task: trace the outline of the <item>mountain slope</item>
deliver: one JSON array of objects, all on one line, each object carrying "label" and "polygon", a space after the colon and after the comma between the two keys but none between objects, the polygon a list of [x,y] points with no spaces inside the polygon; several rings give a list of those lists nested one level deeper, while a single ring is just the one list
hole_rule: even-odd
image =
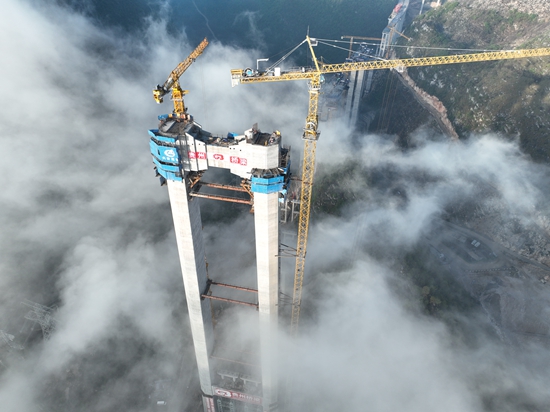
[{"label": "mountain slope", "polygon": [[[550,161],[550,119],[547,114],[550,108],[550,58],[535,58],[513,61],[486,62],[444,66],[437,66],[413,69],[408,72],[421,88],[439,98],[447,108],[449,118],[462,139],[473,133],[496,132],[509,137],[519,137],[522,149],[534,159],[546,162]],[[414,21],[405,33],[414,40],[399,43],[404,46],[398,52],[401,57],[416,57],[441,54],[441,50],[427,50],[413,47],[422,46],[475,50],[544,47],[550,47],[550,5],[545,2],[538,7],[535,1],[524,2],[509,0],[491,0],[482,2],[475,0],[449,1],[441,7],[430,11]],[[520,6],[521,10],[510,8],[511,3]],[[529,13],[525,11],[539,11],[541,15]]]}]

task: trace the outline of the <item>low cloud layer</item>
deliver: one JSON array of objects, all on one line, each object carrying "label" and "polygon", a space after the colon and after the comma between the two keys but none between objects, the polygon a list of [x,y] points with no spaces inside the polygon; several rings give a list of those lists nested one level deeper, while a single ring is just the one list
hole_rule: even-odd
[{"label": "low cloud layer", "polygon": [[[447,218],[455,206],[471,201],[486,209],[497,205],[501,220],[517,219],[525,225],[534,224],[547,213],[545,188],[548,180],[548,167],[534,163],[520,152],[517,143],[492,136],[472,136],[468,142],[430,141],[420,133],[414,136],[414,148],[405,151],[394,144],[390,136],[366,136],[342,139],[329,124],[320,142],[318,181],[324,181],[329,173],[337,173],[333,187],[355,200],[343,206],[340,216],[322,217],[311,229],[308,253],[305,301],[302,335],[297,345],[287,348],[294,355],[287,366],[296,374],[290,381],[297,387],[295,408],[322,410],[432,410],[509,411],[546,410],[550,401],[543,387],[548,378],[549,353],[546,345],[540,345],[533,341],[520,347],[510,346],[494,335],[489,318],[480,307],[464,313],[446,313],[435,318],[426,318],[420,309],[420,291],[416,290],[401,263],[404,255],[421,245],[428,247],[427,239],[438,219]],[[546,296],[545,287],[537,281],[532,286]],[[342,164],[346,164],[350,173],[342,175]],[[337,145],[342,150],[326,150]]]},{"label": "low cloud layer", "polygon": [[[2,192],[0,196],[2,231],[0,235],[0,329],[27,343],[24,352],[4,350],[0,399],[6,411],[28,411],[80,404],[79,410],[120,409],[120,403],[129,396],[150,394],[155,381],[177,377],[179,365],[186,364],[187,381],[194,372],[181,280],[166,189],[159,186],[148,151],[147,129],[156,127],[158,113],[171,112],[170,101],[157,107],[151,97],[153,86],[164,81],[172,69],[195,48],[184,37],[174,38],[167,34],[164,22],[151,19],[147,30],[140,39],[98,27],[84,17],[68,9],[23,1],[10,0],[3,7],[6,22],[0,30],[0,37],[7,62],[0,69],[0,89],[5,99],[0,117],[6,154],[0,164]],[[192,90],[186,102],[197,119],[214,133],[242,132],[256,122],[267,131],[282,121],[292,125],[296,103],[284,96],[266,94],[252,88],[231,88],[229,70],[254,59],[249,53],[213,43],[182,79],[182,85]],[[19,303],[26,299],[47,306],[56,305],[57,329],[49,341],[40,344],[39,329],[32,333],[24,318],[29,308]],[[124,401],[128,410],[143,410],[150,401],[138,398],[135,402]],[[267,108],[282,103],[290,105],[288,111],[281,110],[277,120]],[[100,395],[86,394],[85,383]]]}]

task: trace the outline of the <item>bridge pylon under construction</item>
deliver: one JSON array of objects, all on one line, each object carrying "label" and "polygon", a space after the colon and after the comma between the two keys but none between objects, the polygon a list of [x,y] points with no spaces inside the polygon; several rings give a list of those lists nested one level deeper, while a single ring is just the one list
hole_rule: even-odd
[{"label": "bridge pylon under construction", "polygon": [[[157,175],[168,188],[196,358],[205,412],[246,411],[277,411],[278,397],[278,376],[276,357],[279,293],[279,209],[285,202],[286,187],[289,181],[290,150],[282,145],[280,132],[262,133],[256,125],[241,134],[231,133],[218,136],[206,131],[186,113],[182,115],[160,115],[158,129],[149,130],[151,152]],[[201,213],[199,202],[200,197],[223,201],[250,204],[254,213],[256,261],[257,267],[256,280],[257,288],[249,288],[217,281],[214,274],[209,274],[207,270]],[[237,355],[233,357],[217,347],[219,340],[215,338],[217,325],[214,321],[214,305],[246,305],[258,311],[259,355]],[[242,180],[239,186],[203,181],[203,174],[211,168],[226,169]],[[254,297],[247,300],[230,298],[219,290],[230,291]],[[204,193],[207,188],[215,189],[215,193]]]}]

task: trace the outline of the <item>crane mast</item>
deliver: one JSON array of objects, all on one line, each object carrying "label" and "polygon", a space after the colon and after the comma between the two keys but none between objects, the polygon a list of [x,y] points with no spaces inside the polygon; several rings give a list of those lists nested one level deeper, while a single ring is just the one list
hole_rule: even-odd
[{"label": "crane mast", "polygon": [[321,76],[317,59],[316,59],[309,36],[308,35],[307,40],[315,65],[318,74],[310,79],[309,88],[309,108],[303,135],[304,145],[302,172],[302,179],[300,201],[300,211],[298,223],[297,244],[297,251],[293,292],[291,319],[291,334],[297,333],[299,321],[305,264],[309,226],[311,203],[315,166],[316,152],[316,145],[320,134],[317,129],[318,123],[318,102],[321,85]]},{"label": "crane mast", "polygon": [[173,114],[177,117],[185,116],[186,110],[184,103],[183,96],[189,92],[186,90],[182,90],[179,84],[179,79],[181,76],[204,50],[208,44],[207,38],[204,38],[200,44],[195,49],[186,59],[179,63],[177,67],[171,72],[168,78],[162,86],[158,85],[153,91],[153,97],[158,104],[162,103],[165,95],[171,91],[174,104],[174,109]]},{"label": "crane mast", "polygon": [[550,48],[527,49],[483,52],[478,53],[403,59],[379,60],[333,64],[324,64],[317,61],[312,47],[317,41],[306,35],[306,40],[311,51],[315,67],[286,70],[270,70],[262,72],[255,72],[248,69],[237,69],[231,70],[232,86],[242,83],[254,83],[299,80],[309,80],[309,107],[303,137],[304,145],[301,192],[301,201],[298,228],[297,249],[292,306],[291,325],[291,333],[297,333],[299,321],[307,246],[316,153],[316,146],[319,135],[317,128],[318,124],[318,103],[322,74],[368,70],[372,70],[452,64],[515,59],[534,57],[550,56]]}]

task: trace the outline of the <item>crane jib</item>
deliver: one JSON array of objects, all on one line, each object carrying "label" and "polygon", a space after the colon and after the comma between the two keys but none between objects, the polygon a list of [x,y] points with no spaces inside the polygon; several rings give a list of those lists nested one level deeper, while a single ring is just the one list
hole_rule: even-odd
[{"label": "crane jib", "polygon": [[163,103],[163,97],[172,90],[174,105],[174,114],[181,115],[185,113],[185,108],[182,97],[186,92],[181,89],[178,81],[181,76],[204,50],[208,44],[207,38],[204,38],[203,40],[186,59],[179,63],[177,67],[172,71],[166,81],[162,86],[158,85],[153,91],[153,97],[157,103]]},{"label": "crane jib", "polygon": [[385,60],[376,60],[364,62],[359,62],[335,64],[320,64],[319,69],[302,67],[276,73],[272,71],[268,72],[258,72],[251,75],[246,75],[245,70],[239,69],[231,70],[232,84],[282,81],[289,80],[306,80],[313,79],[321,74],[367,70],[373,70],[397,68],[402,67],[414,67],[438,65],[516,59],[531,57],[537,57],[550,56],[550,48],[539,48],[537,49],[527,49],[500,51],[494,51],[470,54],[465,54],[417,58]]}]

